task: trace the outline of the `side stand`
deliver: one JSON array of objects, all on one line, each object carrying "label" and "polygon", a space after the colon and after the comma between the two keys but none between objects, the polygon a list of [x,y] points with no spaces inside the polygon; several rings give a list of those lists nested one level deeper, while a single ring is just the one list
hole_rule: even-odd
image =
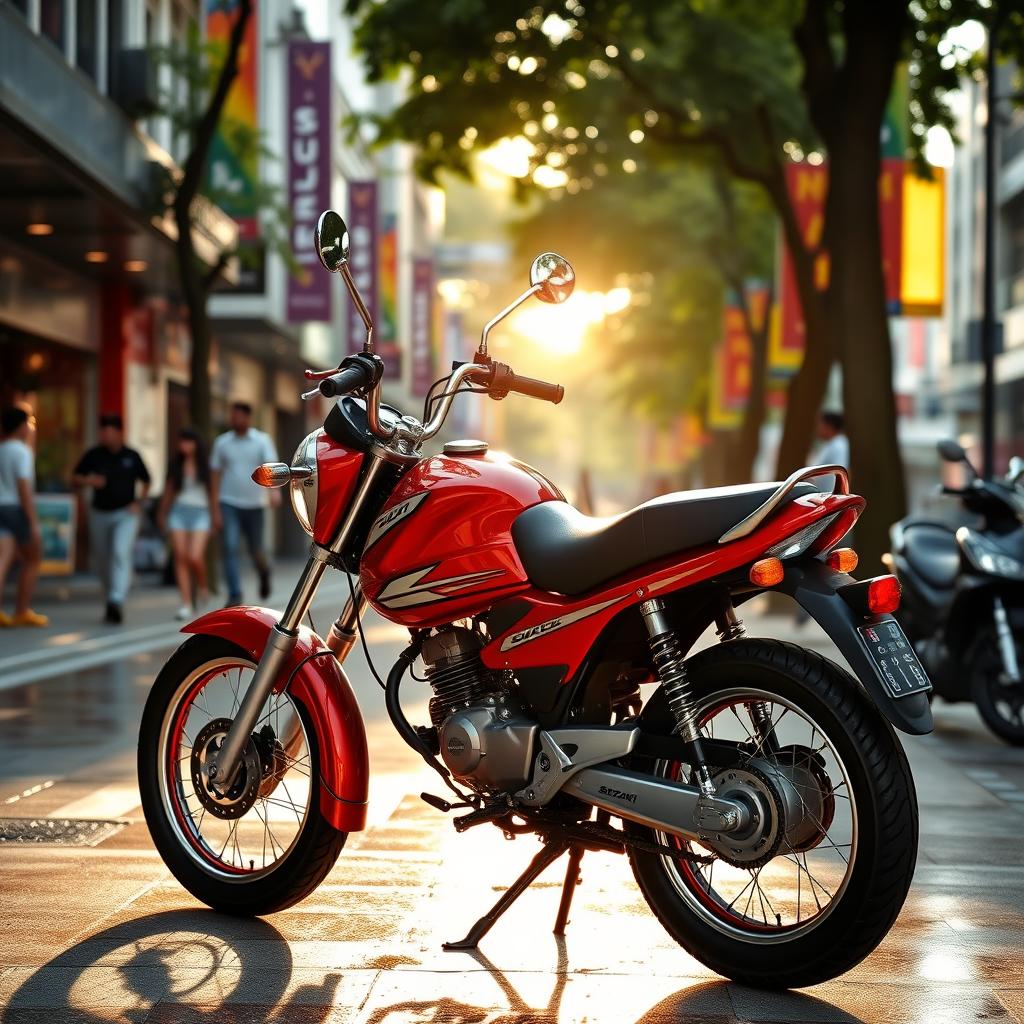
[{"label": "side stand", "polygon": [[462,951],[473,950],[499,919],[539,876],[546,868],[568,851],[570,856],[554,932],[563,936],[573,894],[579,879],[579,866],[584,850],[582,845],[560,840],[545,843],[526,869],[500,898],[491,909],[474,924],[465,938],[455,942],[444,942],[442,948],[446,951]]}]

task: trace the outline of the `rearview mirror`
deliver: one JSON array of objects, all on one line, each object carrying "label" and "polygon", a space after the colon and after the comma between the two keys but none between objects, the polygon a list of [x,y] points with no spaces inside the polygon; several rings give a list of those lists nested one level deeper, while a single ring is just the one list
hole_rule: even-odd
[{"label": "rearview mirror", "polygon": [[943,460],[951,463],[968,462],[967,455],[963,447],[955,441],[949,439],[945,439],[938,442],[937,449],[940,456]]},{"label": "rearview mirror", "polygon": [[1019,456],[1014,456],[1009,460],[1008,475],[1011,482],[1015,484],[1024,480],[1024,459]]},{"label": "rearview mirror", "polygon": [[556,253],[546,252],[537,256],[532,265],[530,275],[531,286],[537,288],[536,295],[543,301],[556,304],[563,302],[571,295],[574,288],[575,276],[573,269],[567,260]]},{"label": "rearview mirror", "polygon": [[320,216],[315,233],[315,242],[320,261],[327,270],[337,274],[348,262],[350,251],[349,234],[344,219],[333,210],[327,210]]}]

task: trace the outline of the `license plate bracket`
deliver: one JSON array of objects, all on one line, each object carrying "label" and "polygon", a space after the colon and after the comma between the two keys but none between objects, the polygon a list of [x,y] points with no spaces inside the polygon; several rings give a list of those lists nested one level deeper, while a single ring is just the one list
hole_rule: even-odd
[{"label": "license plate bracket", "polygon": [[891,697],[898,699],[917,693],[931,691],[932,685],[913,648],[896,619],[886,619],[876,623],[858,627],[857,632],[872,663]]}]

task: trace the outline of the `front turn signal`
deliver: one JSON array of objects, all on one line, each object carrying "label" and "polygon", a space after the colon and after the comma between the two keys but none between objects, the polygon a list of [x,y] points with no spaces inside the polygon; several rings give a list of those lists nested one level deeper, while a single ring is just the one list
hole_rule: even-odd
[{"label": "front turn signal", "polygon": [[859,558],[855,550],[851,548],[840,548],[831,552],[828,556],[826,561],[829,566],[834,570],[846,573],[852,573],[857,567],[859,562]]},{"label": "front turn signal", "polygon": [[784,575],[784,569],[781,560],[777,558],[771,557],[758,560],[752,564],[749,573],[750,582],[759,587],[770,587],[782,582]]},{"label": "front turn signal", "polygon": [[284,463],[265,463],[256,468],[251,475],[251,479],[260,486],[266,488],[281,488],[290,482],[292,475],[291,467]]}]

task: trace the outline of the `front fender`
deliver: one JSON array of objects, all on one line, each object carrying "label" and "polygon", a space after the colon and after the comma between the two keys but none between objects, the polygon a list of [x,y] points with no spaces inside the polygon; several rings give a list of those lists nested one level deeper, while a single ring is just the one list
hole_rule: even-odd
[{"label": "front fender", "polygon": [[[348,832],[362,830],[365,826],[368,795],[369,765],[364,723],[354,693],[340,664],[318,635],[306,627],[301,627],[297,641],[275,686],[276,693],[287,685],[289,693],[308,712],[315,731],[320,753],[320,806],[325,818],[338,830]],[[280,616],[271,609],[251,606],[236,606],[210,612],[184,627],[181,632],[213,635],[228,639],[248,652],[257,663],[266,645],[268,634]]]},{"label": "front fender", "polygon": [[889,694],[858,636],[857,627],[869,624],[872,620],[858,616],[837,591],[839,587],[857,582],[852,576],[836,571],[816,559],[808,559],[802,562],[787,565],[783,581],[774,588],[792,596],[824,630],[846,659],[854,673],[874,702],[896,728],[911,735],[923,735],[932,731],[933,723],[930,705],[925,691],[895,699]]}]

